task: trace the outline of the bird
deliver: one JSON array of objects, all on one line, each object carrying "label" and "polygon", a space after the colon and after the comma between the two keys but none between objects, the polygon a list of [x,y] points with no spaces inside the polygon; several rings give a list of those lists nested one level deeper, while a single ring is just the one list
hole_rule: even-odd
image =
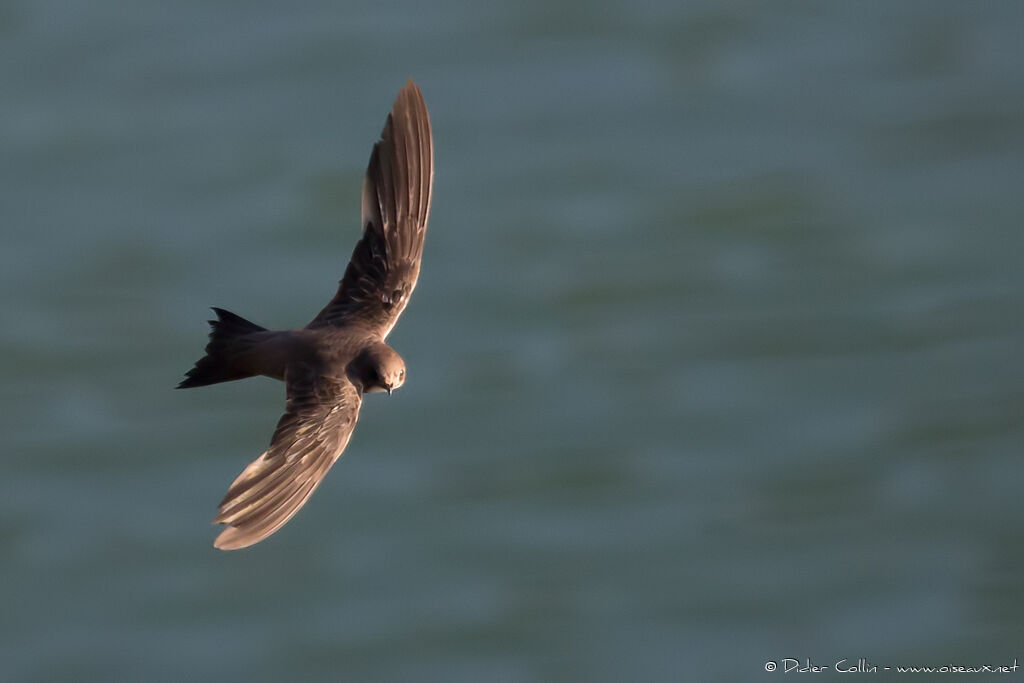
[{"label": "bird", "polygon": [[220,503],[213,523],[225,525],[213,544],[220,550],[236,550],[256,544],[279,530],[304,506],[346,447],[355,428],[364,394],[393,392],[406,382],[406,362],[385,340],[409,302],[417,282],[430,209],[433,180],[433,145],[430,118],[420,89],[410,78],[399,92],[378,141],[374,144],[363,182],[361,200],[361,235],[333,298],[303,329],[269,330],[224,309],[215,307],[205,355],[189,370],[177,388],[191,388],[263,375],[285,382],[286,406],[266,450],[239,474]]}]

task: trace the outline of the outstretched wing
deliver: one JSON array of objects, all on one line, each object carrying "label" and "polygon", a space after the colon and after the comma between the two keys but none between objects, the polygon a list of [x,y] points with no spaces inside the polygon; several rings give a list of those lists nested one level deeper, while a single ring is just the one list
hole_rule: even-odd
[{"label": "outstretched wing", "polygon": [[279,421],[268,450],[246,467],[230,487],[213,522],[227,525],[213,545],[223,550],[234,550],[254,544],[277,531],[304,505],[347,445],[357,420],[361,399],[359,391],[348,380],[323,377],[311,366],[295,365],[288,368],[285,376],[287,396],[286,411]]},{"label": "outstretched wing", "polygon": [[307,327],[313,328],[359,322],[377,332],[382,339],[390,332],[407,303],[417,281],[430,206],[433,175],[433,148],[429,117],[420,90],[410,79],[400,91],[378,142],[373,147],[362,191],[362,215],[363,235],[355,249],[335,297]]}]

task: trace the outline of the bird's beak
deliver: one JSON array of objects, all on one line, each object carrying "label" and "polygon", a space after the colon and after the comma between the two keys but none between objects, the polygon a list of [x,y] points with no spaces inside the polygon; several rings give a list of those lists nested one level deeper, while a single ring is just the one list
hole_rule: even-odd
[{"label": "bird's beak", "polygon": [[386,385],[386,390],[389,396],[392,394],[392,386],[390,385]]}]

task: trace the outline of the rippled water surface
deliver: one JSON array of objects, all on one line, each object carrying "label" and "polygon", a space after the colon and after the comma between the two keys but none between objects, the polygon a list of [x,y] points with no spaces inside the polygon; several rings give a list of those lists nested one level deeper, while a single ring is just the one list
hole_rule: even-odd
[{"label": "rippled water surface", "polygon": [[[347,681],[742,681],[766,678],[765,663],[790,657],[830,666],[843,657],[884,665],[1024,663],[1024,462],[1024,194],[1024,11],[1019,3],[530,2],[504,7],[458,3],[13,2],[0,6],[0,434],[0,679],[14,681],[342,680]],[[215,552],[209,519],[231,479],[265,447],[283,404],[282,385],[263,378],[187,392],[171,390],[203,348],[209,305],[223,306],[270,327],[303,326],[329,298],[358,236],[358,196],[364,164],[397,89],[411,75],[424,89],[437,141],[434,207],[418,291],[390,340],[409,362],[409,383],[392,397],[369,396],[350,448],[307,507],[275,537],[245,552]]]}]

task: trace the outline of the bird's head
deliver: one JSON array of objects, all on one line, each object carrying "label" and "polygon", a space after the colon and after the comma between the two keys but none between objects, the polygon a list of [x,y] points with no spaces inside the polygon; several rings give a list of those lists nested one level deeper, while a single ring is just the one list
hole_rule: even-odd
[{"label": "bird's head", "polygon": [[398,353],[384,343],[378,343],[370,346],[363,350],[352,362],[351,372],[362,384],[364,393],[391,392],[404,384],[406,373],[404,361]]}]

